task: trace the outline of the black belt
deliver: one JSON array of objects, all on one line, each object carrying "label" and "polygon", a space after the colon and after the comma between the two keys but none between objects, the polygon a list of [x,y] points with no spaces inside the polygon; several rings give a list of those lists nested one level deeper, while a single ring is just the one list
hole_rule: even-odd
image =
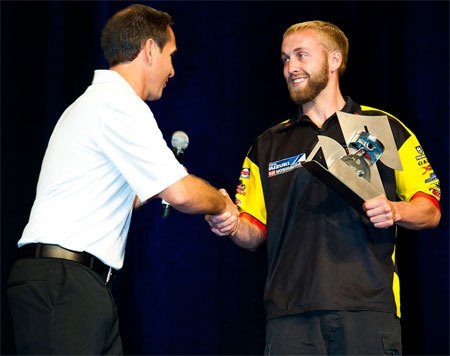
[{"label": "black belt", "polygon": [[18,259],[35,258],[52,258],[63,259],[77,262],[89,268],[99,274],[105,282],[105,284],[110,286],[115,276],[115,270],[102,262],[94,256],[86,252],[77,252],[66,249],[58,245],[35,243],[25,245],[18,249],[17,255]]}]

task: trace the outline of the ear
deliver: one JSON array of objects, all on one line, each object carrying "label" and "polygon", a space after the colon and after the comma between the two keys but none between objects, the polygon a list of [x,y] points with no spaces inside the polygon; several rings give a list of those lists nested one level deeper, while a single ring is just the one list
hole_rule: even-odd
[{"label": "ear", "polygon": [[342,53],[338,50],[333,50],[330,55],[330,71],[333,72],[337,71],[340,67],[342,63]]},{"label": "ear", "polygon": [[150,65],[153,63],[158,47],[154,40],[150,38],[146,41],[141,50],[142,52],[143,50],[143,55],[147,64]]}]

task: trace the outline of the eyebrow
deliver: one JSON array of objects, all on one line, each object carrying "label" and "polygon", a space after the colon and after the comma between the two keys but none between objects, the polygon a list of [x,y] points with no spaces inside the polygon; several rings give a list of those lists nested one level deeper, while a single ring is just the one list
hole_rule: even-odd
[{"label": "eyebrow", "polygon": [[[299,47],[295,48],[292,52],[295,54],[302,51],[307,50],[305,47]],[[281,56],[289,56],[286,52],[282,51],[281,52]]]}]

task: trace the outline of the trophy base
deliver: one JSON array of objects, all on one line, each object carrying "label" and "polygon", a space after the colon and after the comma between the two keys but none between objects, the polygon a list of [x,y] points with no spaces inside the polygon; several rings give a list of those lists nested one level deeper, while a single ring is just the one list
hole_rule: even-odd
[{"label": "trophy base", "polygon": [[302,166],[315,177],[324,183],[343,198],[356,210],[365,216],[365,213],[363,209],[363,203],[367,200],[385,194],[375,189],[367,180],[361,177],[358,177],[355,171],[340,159],[337,159],[331,164],[330,169],[325,168],[322,164],[314,160],[302,162]]}]

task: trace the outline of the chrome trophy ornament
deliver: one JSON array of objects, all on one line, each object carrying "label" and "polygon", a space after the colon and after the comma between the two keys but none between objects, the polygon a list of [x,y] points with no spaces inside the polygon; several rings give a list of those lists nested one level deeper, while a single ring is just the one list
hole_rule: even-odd
[{"label": "chrome trophy ornament", "polygon": [[358,210],[362,212],[362,205],[364,201],[385,194],[385,193],[376,162],[380,161],[385,165],[396,170],[403,170],[398,154],[395,142],[388,120],[387,116],[373,116],[355,115],[337,111],[338,120],[345,140],[346,148],[330,137],[319,135],[318,142],[302,165],[306,169],[317,178],[325,183],[342,196]]},{"label": "chrome trophy ornament", "polygon": [[374,136],[366,132],[358,132],[350,142],[350,147],[356,150],[354,153],[345,156],[341,158],[345,163],[354,169],[358,177],[362,177],[370,182],[371,177],[370,170],[370,166],[378,161],[384,150],[384,145]]}]

